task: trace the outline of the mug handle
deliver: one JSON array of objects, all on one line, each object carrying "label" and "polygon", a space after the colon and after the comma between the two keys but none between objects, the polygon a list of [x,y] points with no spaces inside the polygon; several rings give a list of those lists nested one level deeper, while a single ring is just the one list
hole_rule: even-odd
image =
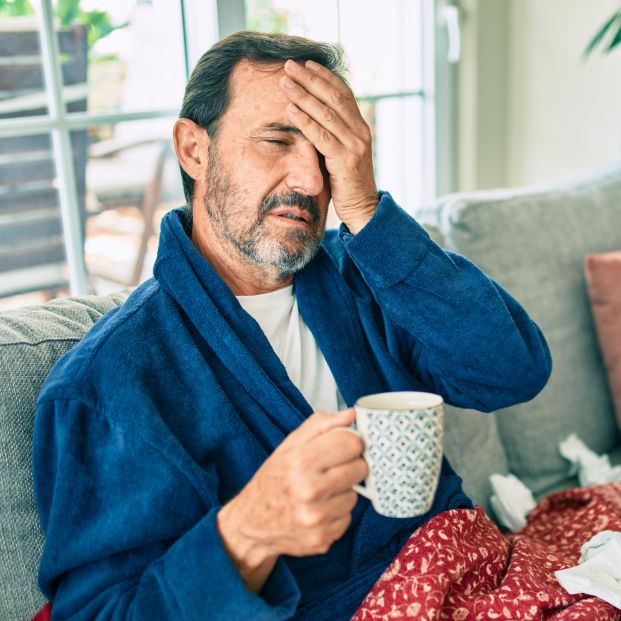
[{"label": "mug handle", "polygon": [[[362,485],[358,484],[354,484],[352,487],[354,491],[370,500],[374,500],[372,496],[368,489]],[[355,435],[361,439],[364,444],[364,439],[361,433],[352,427],[340,427],[336,429],[339,430],[346,431]]]},{"label": "mug handle", "polygon": [[369,491],[363,486],[359,484],[353,484],[352,489],[361,495],[372,501],[373,497]]}]

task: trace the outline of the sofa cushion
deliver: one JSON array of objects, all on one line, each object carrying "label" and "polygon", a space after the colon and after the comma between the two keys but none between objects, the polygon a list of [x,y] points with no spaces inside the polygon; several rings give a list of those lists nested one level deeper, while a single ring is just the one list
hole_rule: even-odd
[{"label": "sofa cushion", "polygon": [[473,410],[468,410],[445,405],[445,419],[444,448],[446,456],[454,469],[463,478],[463,488],[475,504],[481,505],[489,516],[494,518],[489,501],[491,486],[489,479],[489,473],[508,474],[509,469],[504,447],[499,436],[497,421],[494,416]]},{"label": "sofa cushion", "polygon": [[[533,190],[509,191],[489,191],[445,197],[423,215],[439,227],[447,247],[470,258],[508,290],[520,301],[543,330],[551,349],[554,368],[549,384],[533,401],[497,412],[498,427],[511,470],[537,493],[565,479],[568,467],[558,451],[558,443],[573,432],[597,453],[609,453],[619,444],[619,435],[591,317],[582,264],[584,255],[615,250],[621,247],[621,162],[590,178],[570,184]],[[476,444],[466,450],[478,452]]]},{"label": "sofa cushion", "polygon": [[102,297],[90,296],[53,301],[48,304],[0,313],[0,444],[0,585],[0,619],[30,619],[41,606],[44,600],[37,587],[37,572],[43,541],[34,503],[31,462],[33,424],[36,400],[42,383],[56,360],[73,346],[104,313],[123,302],[128,293],[121,293]]},{"label": "sofa cushion", "polygon": [[585,272],[597,335],[608,376],[608,380],[616,412],[618,424],[621,429],[621,251],[616,252],[596,254],[585,257]]}]

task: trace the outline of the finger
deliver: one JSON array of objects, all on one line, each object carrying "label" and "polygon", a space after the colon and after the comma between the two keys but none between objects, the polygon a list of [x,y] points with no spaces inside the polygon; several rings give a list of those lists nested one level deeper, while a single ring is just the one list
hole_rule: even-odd
[{"label": "finger", "polygon": [[331,70],[317,62],[312,60],[307,60],[304,64],[305,67],[321,77],[335,88],[339,89],[346,93],[351,93],[351,89]]},{"label": "finger", "polygon": [[326,527],[321,536],[322,544],[319,550],[314,549],[308,554],[318,554],[327,553],[333,544],[343,536],[351,523],[351,514],[349,513],[333,521]]},{"label": "finger", "polygon": [[353,93],[333,72],[313,61],[309,61],[303,66],[289,59],[284,66],[287,76],[296,82],[305,90],[331,109],[335,110],[349,128],[356,130],[363,120]]},{"label": "finger", "polygon": [[340,539],[347,530],[352,521],[351,513],[350,513],[337,519],[333,521],[329,528],[329,535],[332,539],[332,543]]},{"label": "finger", "polygon": [[362,457],[360,457],[350,462],[336,466],[328,470],[322,475],[323,479],[322,484],[335,495],[339,495],[352,489],[352,486],[360,482],[367,477],[369,470],[367,463]]},{"label": "finger", "polygon": [[308,528],[322,528],[329,524],[350,514],[358,501],[358,494],[354,491],[349,489],[341,493],[313,503],[298,505],[298,520],[301,525]]},{"label": "finger", "polygon": [[295,511],[296,518],[295,522],[302,528],[317,529],[322,530],[332,522],[350,514],[358,501],[358,493],[350,489],[339,494],[324,498],[311,502],[301,502],[296,504]]},{"label": "finger", "polygon": [[286,76],[280,79],[280,84],[288,99],[319,125],[327,130],[343,145],[347,148],[351,146],[354,137],[352,128],[345,123],[339,113],[334,108],[323,103],[315,96]]},{"label": "finger", "polygon": [[304,135],[327,160],[339,157],[347,152],[347,147],[329,130],[318,123],[302,110],[293,103],[289,103],[286,110],[290,120]]},{"label": "finger", "polygon": [[326,501],[324,508],[326,517],[326,521],[334,522],[350,515],[358,500],[358,494],[354,491],[350,489],[342,493],[332,497]]},{"label": "finger", "polygon": [[359,455],[350,460],[322,470],[313,455],[307,455],[310,459],[298,463],[290,469],[289,474],[290,485],[297,502],[301,504],[314,505],[321,503],[330,498],[352,490],[353,486],[363,480],[368,475],[368,467],[366,461]]},{"label": "finger", "polygon": [[334,428],[323,434],[314,438],[304,446],[304,461],[308,468],[319,472],[323,472],[338,465],[349,463],[361,456],[364,449],[364,443],[358,435],[353,433],[344,433],[346,427]]},{"label": "finger", "polygon": [[328,431],[337,427],[346,427],[352,424],[355,417],[353,407],[339,412],[315,412],[304,421],[298,428],[288,435],[278,448],[277,450],[289,449],[297,445],[306,444],[314,438],[324,434]]},{"label": "finger", "polygon": [[297,532],[292,539],[296,548],[288,554],[295,556],[306,556],[320,554],[328,552],[333,543],[342,537],[351,523],[351,511],[336,518],[327,523],[322,524],[319,529],[311,535],[306,531],[301,538]]}]

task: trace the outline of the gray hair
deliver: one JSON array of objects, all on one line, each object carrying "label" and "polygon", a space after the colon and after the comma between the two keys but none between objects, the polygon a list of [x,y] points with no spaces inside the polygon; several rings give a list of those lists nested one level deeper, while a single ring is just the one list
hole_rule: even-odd
[{"label": "gray hair", "polygon": [[[346,84],[343,49],[339,45],[317,42],[305,38],[283,34],[271,34],[248,31],[240,31],[224,38],[214,45],[201,57],[188,80],[179,117],[189,119],[205,129],[212,140],[217,134],[218,122],[230,103],[230,76],[237,63],[244,59],[255,63],[272,64],[283,63],[289,59],[301,62],[312,60],[330,69]],[[182,181],[187,204],[191,206],[194,190],[194,180],[181,168]]]}]

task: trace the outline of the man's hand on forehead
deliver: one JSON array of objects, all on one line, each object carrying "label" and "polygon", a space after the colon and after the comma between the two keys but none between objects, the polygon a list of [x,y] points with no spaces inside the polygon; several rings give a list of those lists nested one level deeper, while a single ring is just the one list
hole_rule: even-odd
[{"label": "man's hand on forehead", "polygon": [[330,183],[333,203],[339,217],[355,235],[368,222],[376,210],[378,198],[373,169],[371,132],[361,114],[352,92],[337,76],[326,68],[312,61],[307,61],[304,66],[289,59],[284,66],[287,75],[280,79],[281,88],[290,101],[287,111],[290,120],[315,146],[324,157]]}]

